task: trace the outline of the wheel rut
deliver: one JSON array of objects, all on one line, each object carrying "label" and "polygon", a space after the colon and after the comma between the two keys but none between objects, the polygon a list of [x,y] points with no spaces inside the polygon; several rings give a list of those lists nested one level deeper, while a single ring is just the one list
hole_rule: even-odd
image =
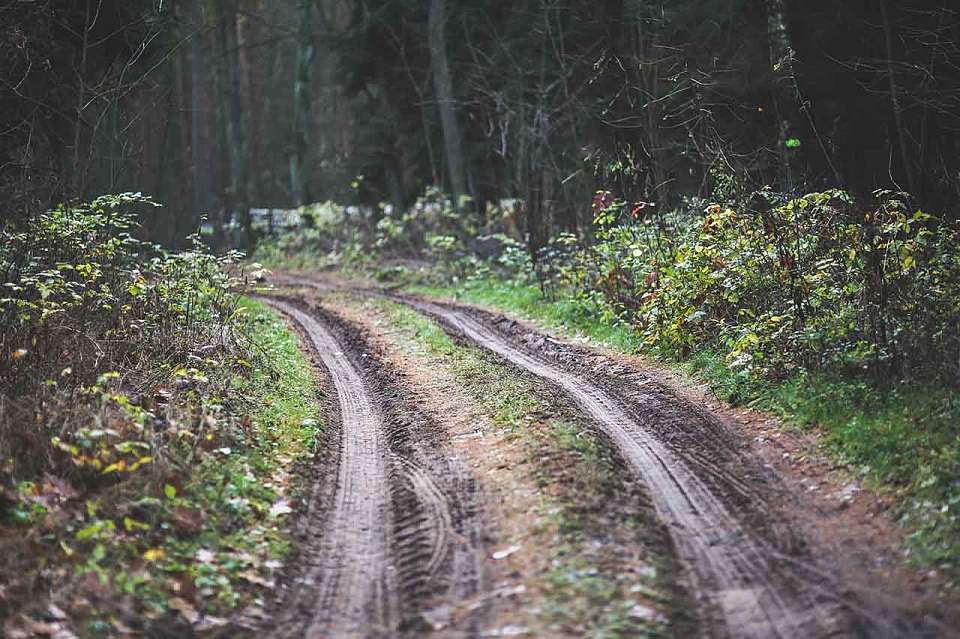
[{"label": "wheel rut", "polygon": [[[731,443],[705,425],[704,416],[694,408],[680,409],[654,394],[646,379],[635,385],[605,384],[587,371],[573,372],[556,351],[565,345],[555,342],[547,347],[531,348],[498,328],[495,319],[473,309],[442,305],[407,296],[393,298],[439,321],[448,332],[484,348],[562,390],[608,436],[647,487],[659,518],[667,524],[679,558],[688,566],[693,589],[700,597],[706,632],[711,636],[755,639],[813,637],[893,637],[922,635],[862,604],[831,579],[829,568],[776,520],[763,499],[763,480],[748,482],[739,477],[752,469],[730,463],[730,459],[742,463]],[[574,348],[562,356],[576,359]]]},{"label": "wheel rut", "polygon": [[[328,373],[336,398],[339,428],[336,440],[336,468],[320,478],[313,492],[295,581],[287,586],[272,638],[371,637],[419,636],[427,628],[421,614],[439,602],[475,597],[483,588],[480,542],[483,525],[474,483],[460,461],[445,452],[439,427],[420,415],[413,404],[397,390],[391,380],[392,373],[378,362],[357,330],[332,313],[291,300],[271,298],[264,300],[296,324]],[[471,636],[478,626],[484,610],[480,609],[450,636]]]}]

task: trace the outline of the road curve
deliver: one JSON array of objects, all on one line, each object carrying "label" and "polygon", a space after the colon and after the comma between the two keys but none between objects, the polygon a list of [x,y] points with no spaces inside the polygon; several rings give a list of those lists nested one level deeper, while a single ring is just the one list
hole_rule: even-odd
[{"label": "road curve", "polygon": [[781,583],[776,577],[783,572],[774,568],[779,555],[771,545],[747,529],[688,464],[633,417],[618,398],[588,380],[565,371],[560,366],[530,354],[512,345],[507,338],[462,310],[419,300],[404,298],[399,300],[440,321],[477,344],[564,390],[607,435],[644,481],[659,516],[667,525],[679,556],[692,570],[695,589],[704,600],[708,615],[716,620],[711,634],[755,639],[848,636],[852,629],[843,619],[832,596],[822,584],[804,583]]},{"label": "road curve", "polygon": [[398,619],[397,578],[390,561],[390,538],[392,523],[387,463],[385,457],[387,445],[381,417],[374,403],[365,391],[362,377],[335,337],[311,315],[286,302],[267,300],[269,304],[284,313],[299,325],[311,342],[329,373],[337,394],[342,419],[341,450],[336,482],[335,496],[320,536],[319,550],[306,559],[311,562],[304,570],[302,580],[309,585],[311,617],[296,635],[310,639],[332,637],[389,636],[394,634]]}]

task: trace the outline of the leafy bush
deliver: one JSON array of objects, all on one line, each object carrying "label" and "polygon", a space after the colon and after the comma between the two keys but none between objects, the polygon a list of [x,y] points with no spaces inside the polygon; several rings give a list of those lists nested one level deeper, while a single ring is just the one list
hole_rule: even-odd
[{"label": "leafy bush", "polygon": [[[271,559],[284,545],[270,510],[278,492],[272,486],[309,447],[316,420],[309,407],[313,382],[290,334],[277,342],[277,320],[267,321],[267,312],[245,312],[238,306],[242,272],[234,267],[238,255],[212,256],[195,237],[192,249],[173,254],[135,238],[134,208],[157,205],[138,194],[102,197],[89,204],[60,207],[0,234],[0,270],[4,275],[0,305],[0,528],[6,543],[0,557],[0,616],[40,604],[40,593],[52,593],[64,610],[77,601],[90,600],[101,610],[124,609],[125,619],[142,624],[145,604],[154,619],[165,611],[172,592],[188,590],[212,610],[238,604],[237,586],[254,555]],[[227,542],[248,558],[228,569],[213,560],[197,563],[193,558],[201,539],[208,549]],[[289,406],[296,423],[263,411],[267,394]],[[272,374],[276,358],[298,370],[279,385]],[[99,613],[89,605],[78,617]]]},{"label": "leafy bush", "polygon": [[729,366],[759,377],[785,377],[799,370],[832,367],[874,374],[877,379],[919,374],[957,382],[960,357],[960,227],[919,211],[909,211],[905,194],[882,192],[875,208],[863,209],[839,190],[786,199],[761,191],[739,210],[713,203],[699,216],[676,216],[650,221],[635,221],[628,202],[601,198],[596,214],[596,245],[563,255],[550,274],[554,285],[575,290],[587,304],[610,316],[635,326],[647,347],[669,356],[683,357],[698,348],[722,352]]},{"label": "leafy bush", "polygon": [[[61,207],[30,220],[24,230],[5,230],[0,241],[0,267],[5,275],[0,306],[0,388],[6,408],[0,416],[0,455],[13,461],[13,472],[20,475],[19,465],[35,466],[33,473],[63,463],[59,455],[45,450],[52,436],[58,438],[56,449],[72,454],[79,469],[88,464],[98,469],[121,462],[103,451],[117,448],[116,434],[103,435],[104,428],[65,419],[43,425],[50,431],[37,434],[28,416],[41,404],[52,402],[87,404],[112,413],[120,411],[138,432],[150,426],[126,398],[111,390],[121,386],[136,395],[149,392],[162,374],[194,370],[205,357],[229,347],[229,328],[237,297],[228,291],[232,283],[224,269],[236,256],[213,257],[197,242],[192,250],[172,255],[133,237],[134,217],[120,210],[134,206],[156,206],[146,197],[127,194],[100,198],[88,205]],[[82,454],[71,441],[77,438],[92,445],[89,430],[100,432],[105,441]],[[184,372],[184,383],[189,383],[192,373]],[[103,414],[97,422],[110,421]]]}]

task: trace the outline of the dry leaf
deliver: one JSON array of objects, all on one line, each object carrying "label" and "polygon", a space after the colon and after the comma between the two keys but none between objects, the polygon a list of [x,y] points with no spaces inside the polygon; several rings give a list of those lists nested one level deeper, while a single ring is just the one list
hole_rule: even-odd
[{"label": "dry leaf", "polygon": [[274,503],[270,509],[269,513],[271,517],[275,517],[291,513],[293,510],[287,500],[282,499]]},{"label": "dry leaf", "polygon": [[185,600],[175,596],[168,601],[168,607],[172,610],[179,612],[185,620],[192,624],[196,623],[199,619],[200,616],[195,607]]},{"label": "dry leaf", "polygon": [[492,558],[495,560],[500,560],[510,556],[519,550],[520,550],[520,546],[512,545],[502,550],[497,551],[492,554]]}]

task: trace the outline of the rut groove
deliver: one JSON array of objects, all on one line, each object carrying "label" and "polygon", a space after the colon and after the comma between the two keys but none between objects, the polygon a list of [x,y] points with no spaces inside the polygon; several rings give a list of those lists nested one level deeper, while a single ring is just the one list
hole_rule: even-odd
[{"label": "rut groove", "polygon": [[[428,315],[477,344],[565,391],[603,429],[646,484],[659,517],[667,524],[680,558],[691,567],[694,590],[700,593],[708,615],[714,618],[714,627],[726,628],[720,634],[752,639],[847,636],[852,630],[827,584],[805,583],[803,578],[779,579],[783,574],[776,549],[745,526],[692,467],[635,418],[618,397],[589,381],[510,344],[507,338],[465,312],[424,301],[401,298],[403,302]],[[699,458],[696,465],[710,463]]]},{"label": "rut groove", "polygon": [[447,637],[476,636],[488,606],[481,603],[456,619],[443,619],[438,613],[483,594],[485,583],[482,564],[484,529],[478,486],[462,459],[447,451],[444,428],[418,410],[415,399],[401,391],[396,372],[378,359],[361,331],[326,308],[305,308],[298,300],[264,299],[298,325],[329,374],[337,399],[339,433],[332,431],[325,445],[335,450],[328,468],[319,468],[321,476],[313,491],[302,536],[300,578],[289,589],[279,623],[269,635],[275,639],[419,636],[439,619]]},{"label": "rut groove", "polygon": [[388,472],[384,459],[386,444],[380,416],[371,399],[365,392],[362,378],[333,335],[312,316],[285,302],[271,301],[273,305],[302,327],[328,371],[336,391],[344,426],[341,438],[341,455],[337,473],[335,497],[322,532],[319,552],[313,554],[303,579],[315,589],[314,615],[305,629],[304,637],[355,636],[371,632],[389,634],[397,616],[397,579],[390,563],[390,534],[392,517],[389,499]]}]

